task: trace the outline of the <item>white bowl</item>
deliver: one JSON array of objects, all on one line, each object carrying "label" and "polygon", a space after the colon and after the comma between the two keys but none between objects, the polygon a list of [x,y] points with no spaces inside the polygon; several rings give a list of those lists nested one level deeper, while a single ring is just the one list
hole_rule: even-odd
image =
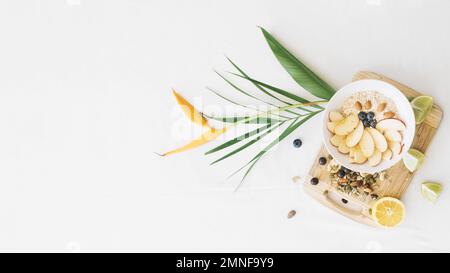
[{"label": "white bowl", "polygon": [[[415,117],[410,103],[404,94],[391,84],[378,80],[359,80],[346,85],[336,92],[327,105],[324,112],[323,129],[323,136],[326,149],[338,163],[353,171],[365,173],[376,173],[390,168],[402,159],[411,147],[415,133]],[[399,115],[404,123],[406,124],[406,129],[403,133],[403,148],[401,153],[393,156],[392,160],[385,161],[374,167],[369,166],[367,162],[363,164],[356,164],[350,163],[349,156],[341,153],[330,142],[332,134],[327,128],[327,123],[329,120],[329,111],[340,110],[345,101],[354,94],[361,91],[376,91],[386,97],[391,99],[396,105]]]}]

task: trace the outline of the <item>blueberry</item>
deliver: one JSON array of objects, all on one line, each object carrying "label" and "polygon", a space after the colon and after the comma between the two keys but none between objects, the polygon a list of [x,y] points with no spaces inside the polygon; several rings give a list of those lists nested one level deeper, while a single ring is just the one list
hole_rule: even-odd
[{"label": "blueberry", "polygon": [[367,119],[369,120],[373,120],[375,116],[375,113],[371,111],[372,112],[368,112],[367,115]]},{"label": "blueberry", "polygon": [[295,139],[293,142],[294,147],[296,148],[300,148],[302,145],[302,141],[299,139]]},{"label": "blueberry", "polygon": [[367,113],[365,112],[359,112],[358,116],[359,120],[364,121],[366,119],[367,115]]},{"label": "blueberry", "polygon": [[341,169],[341,170],[338,171],[338,177],[340,178],[344,178],[346,175],[345,171]]},{"label": "blueberry", "polygon": [[364,127],[370,127],[370,123],[371,121],[367,119],[366,118],[363,122]]},{"label": "blueberry", "polygon": [[370,127],[375,128],[377,124],[377,121],[373,119],[373,120],[370,121]]},{"label": "blueberry", "polygon": [[344,171],[346,174],[351,172],[349,169],[343,166],[342,165],[340,169]]},{"label": "blueberry", "polygon": [[347,204],[349,202],[345,199],[341,199],[341,201],[345,204]]},{"label": "blueberry", "polygon": [[324,157],[320,157],[319,160],[319,164],[321,165],[325,165],[327,163],[327,159]]},{"label": "blueberry", "polygon": [[313,185],[317,185],[319,183],[319,179],[317,177],[313,177],[310,181],[311,184]]}]

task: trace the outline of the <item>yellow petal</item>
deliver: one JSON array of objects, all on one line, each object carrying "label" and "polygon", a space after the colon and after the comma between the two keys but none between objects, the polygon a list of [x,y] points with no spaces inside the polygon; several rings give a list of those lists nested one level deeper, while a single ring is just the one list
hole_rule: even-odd
[{"label": "yellow petal", "polygon": [[173,94],[175,97],[179,106],[180,106],[187,117],[194,123],[201,126],[205,127],[209,127],[207,120],[184,98],[173,89]]},{"label": "yellow petal", "polygon": [[228,128],[224,127],[225,128],[219,129],[211,128],[207,131],[202,134],[201,136],[187,144],[181,147],[171,151],[161,154],[161,156],[165,156],[169,155],[183,152],[198,147],[211,141],[215,139],[219,136],[226,132]]}]

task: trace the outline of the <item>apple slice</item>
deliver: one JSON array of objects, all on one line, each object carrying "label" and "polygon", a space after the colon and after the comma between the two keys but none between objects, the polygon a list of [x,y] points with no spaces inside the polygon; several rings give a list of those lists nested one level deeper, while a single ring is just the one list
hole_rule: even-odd
[{"label": "apple slice", "polygon": [[375,149],[375,144],[373,139],[371,135],[367,129],[364,131],[360,142],[359,145],[363,154],[366,158],[370,158],[374,153]]},{"label": "apple slice", "polygon": [[382,153],[380,151],[376,150],[375,150],[374,154],[368,159],[368,165],[372,167],[379,165],[382,159]]},{"label": "apple slice", "polygon": [[352,160],[355,154],[355,149],[357,148],[353,147],[348,148],[350,149],[349,154],[349,155]]},{"label": "apple slice", "polygon": [[340,112],[336,111],[331,111],[329,114],[329,120],[332,122],[340,121],[344,119],[344,117]]},{"label": "apple slice", "polygon": [[337,124],[337,122],[333,122],[329,121],[331,122],[327,122],[327,126],[328,130],[332,133],[335,133],[335,128]]},{"label": "apple slice", "polygon": [[392,159],[393,154],[391,150],[389,149],[387,149],[384,153],[383,151],[382,158],[384,161],[388,161]]},{"label": "apple slice", "polygon": [[334,135],[330,140],[330,142],[333,146],[338,147],[339,147],[341,143],[345,141],[345,137],[343,136],[338,135]]},{"label": "apple slice", "polygon": [[350,151],[349,146],[348,148],[345,142],[346,141],[342,141],[339,146],[338,149],[338,151],[344,154],[348,154]]},{"label": "apple slice", "polygon": [[355,114],[351,114],[344,119],[338,122],[335,128],[335,134],[345,136],[351,133],[358,125],[359,119],[357,115]]},{"label": "apple slice", "polygon": [[338,151],[344,154],[348,154],[350,152],[350,148],[345,145],[345,141],[342,141],[338,148]]},{"label": "apple slice", "polygon": [[386,151],[388,148],[388,144],[386,138],[376,129],[372,128],[368,128],[368,130],[372,137],[373,138],[376,149],[382,153]]},{"label": "apple slice", "polygon": [[361,149],[357,146],[358,147],[354,148],[354,153],[353,162],[358,164],[362,164],[367,161],[367,157],[365,157]]},{"label": "apple slice", "polygon": [[376,128],[382,132],[389,130],[399,131],[403,131],[406,129],[406,125],[401,120],[393,118],[389,119],[385,119],[378,122]]},{"label": "apple slice", "polygon": [[392,151],[393,155],[397,155],[401,153],[402,149],[402,145],[398,142],[393,142],[389,141],[388,144],[390,150]]},{"label": "apple slice", "polygon": [[401,142],[402,140],[402,136],[399,131],[391,130],[386,130],[384,133],[385,138],[389,141],[394,142]]},{"label": "apple slice", "polygon": [[350,133],[346,138],[346,145],[349,147],[353,147],[357,145],[360,141],[362,137],[364,130],[364,126],[362,122],[360,120],[358,124],[358,125],[353,132]]}]

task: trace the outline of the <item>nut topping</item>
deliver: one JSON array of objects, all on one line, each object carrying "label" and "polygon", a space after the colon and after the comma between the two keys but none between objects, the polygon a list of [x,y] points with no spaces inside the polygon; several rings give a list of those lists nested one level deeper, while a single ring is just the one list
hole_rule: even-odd
[{"label": "nut topping", "polygon": [[378,106],[377,110],[378,112],[382,112],[386,109],[387,103],[383,102],[382,104],[381,102]]},{"label": "nut topping", "polygon": [[385,112],[383,115],[384,119],[389,119],[394,117],[395,115],[395,113],[391,112]]}]

